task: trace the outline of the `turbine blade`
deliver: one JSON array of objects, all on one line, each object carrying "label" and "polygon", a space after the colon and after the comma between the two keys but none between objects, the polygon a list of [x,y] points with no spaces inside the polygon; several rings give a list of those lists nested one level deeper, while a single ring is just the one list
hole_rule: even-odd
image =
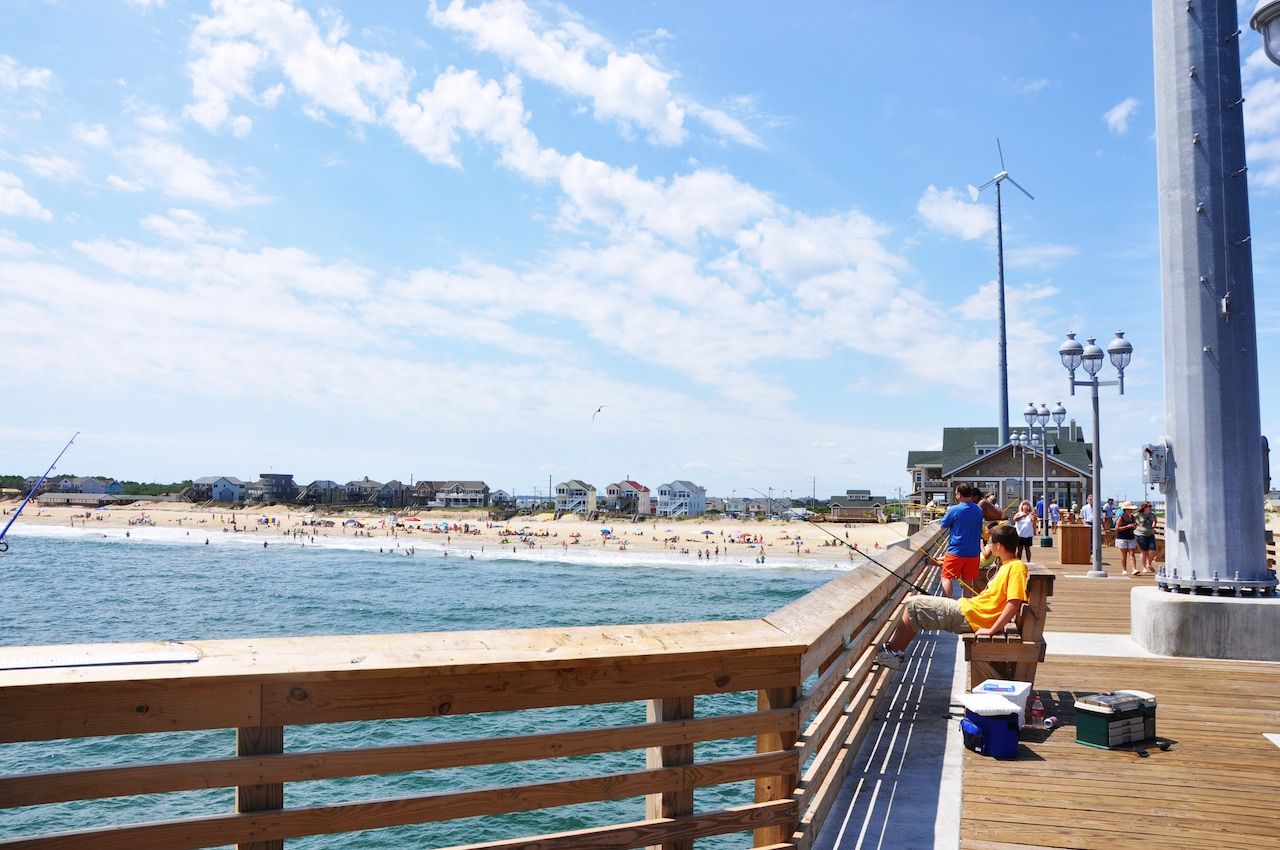
[{"label": "turbine blade", "polygon": [[977,202],[979,195],[981,189],[970,184],[966,187],[972,202]]},{"label": "turbine blade", "polygon": [[996,136],[996,140],[1001,167],[1002,172],[1007,170],[1004,162],[1002,149],[999,138]]},{"label": "turbine blade", "polygon": [[1021,191],[1031,200],[1035,200],[1034,196],[1030,193],[1023,187],[1019,184],[1011,176],[1006,178]]}]

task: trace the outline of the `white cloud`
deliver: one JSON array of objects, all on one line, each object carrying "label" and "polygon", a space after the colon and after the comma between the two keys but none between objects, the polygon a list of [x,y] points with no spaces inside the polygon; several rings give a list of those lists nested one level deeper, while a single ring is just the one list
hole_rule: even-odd
[{"label": "white cloud", "polygon": [[25,67],[8,55],[0,54],[0,89],[7,89],[11,91],[17,91],[21,89],[35,89],[42,90],[51,88],[54,78],[53,73],[50,69]]},{"label": "white cloud", "polygon": [[143,227],[169,239],[181,242],[196,242],[237,244],[243,241],[246,235],[242,228],[218,228],[211,226],[203,216],[190,210],[176,208],[168,210],[168,215],[153,214],[145,217],[140,222]]},{"label": "white cloud", "polygon": [[1135,98],[1129,97],[1117,104],[1102,115],[1103,119],[1111,133],[1117,136],[1127,134],[1129,127],[1129,120],[1141,102]]},{"label": "white cloud", "polygon": [[1017,89],[1019,93],[1037,93],[1047,88],[1052,82],[1046,78],[1039,78],[1030,80],[1019,82]]},{"label": "white cloud", "polygon": [[166,0],[126,0],[129,6],[144,10],[155,8],[163,8],[166,4]]},{"label": "white cloud", "polygon": [[0,256],[17,257],[29,256],[38,253],[35,246],[19,238],[17,234],[12,231],[0,229]]},{"label": "white cloud", "polygon": [[102,123],[88,124],[77,123],[72,126],[71,131],[74,138],[86,144],[96,147],[106,147],[111,143],[110,134]]},{"label": "white cloud", "polygon": [[30,218],[45,221],[52,220],[52,214],[40,204],[38,200],[25,191],[21,178],[9,172],[0,171],[0,215]]},{"label": "white cloud", "polygon": [[[268,200],[247,187],[229,167],[212,164],[194,155],[178,144],[157,138],[145,138],[132,147],[122,151],[121,157],[134,171],[136,181],[155,187],[172,197],[206,202],[221,207],[231,207],[264,203]],[[117,189],[124,187],[108,179]]]},{"label": "white cloud", "polygon": [[39,176],[61,181],[69,180],[79,176],[79,166],[72,162],[60,156],[38,156],[28,154],[19,158],[30,170]]},{"label": "white cloud", "polygon": [[145,191],[145,184],[140,181],[130,181],[118,175],[112,174],[107,177],[106,181],[109,186],[120,192],[133,193]]},{"label": "white cloud", "polygon": [[571,18],[552,25],[520,0],[499,0],[469,7],[461,0],[452,0],[444,10],[433,2],[429,14],[434,24],[466,34],[477,48],[496,54],[534,78],[591,101],[596,119],[616,121],[627,131],[634,127],[646,132],[653,143],[670,146],[682,143],[687,135],[683,120],[687,113],[697,117],[722,136],[744,144],[760,146],[759,139],[740,122],[726,114],[674,95],[670,88],[675,75],[660,68],[649,58],[637,53],[620,51],[604,38]]},{"label": "white cloud", "polygon": [[[210,131],[232,121],[230,103],[241,98],[269,107],[279,100],[279,92],[272,87],[258,97],[251,89],[253,78],[268,65],[280,71],[299,94],[306,98],[309,111],[318,114],[331,113],[365,124],[377,119],[377,105],[405,92],[409,75],[400,62],[384,53],[358,49],[342,40],[346,29],[339,15],[328,14],[329,32],[322,32],[310,15],[286,0],[214,0],[213,14],[200,20],[189,43],[194,57],[188,65],[195,99],[187,114]],[[247,124],[239,121],[232,129],[247,133]]]},{"label": "white cloud", "polygon": [[1250,169],[1249,180],[1250,186],[1270,190],[1280,189],[1280,80],[1275,73],[1275,68],[1262,50],[1256,50],[1243,65],[1245,99],[1244,120]]},{"label": "white cloud", "polygon": [[917,204],[917,211],[930,228],[968,240],[978,239],[995,231],[995,214],[990,207],[976,202],[972,203],[965,200],[952,188],[940,190],[932,184],[927,187]]},{"label": "white cloud", "polygon": [[1010,267],[1021,268],[1047,266],[1077,256],[1079,252],[1075,247],[1055,244],[1043,244],[1007,249],[1006,254],[1006,261]]}]

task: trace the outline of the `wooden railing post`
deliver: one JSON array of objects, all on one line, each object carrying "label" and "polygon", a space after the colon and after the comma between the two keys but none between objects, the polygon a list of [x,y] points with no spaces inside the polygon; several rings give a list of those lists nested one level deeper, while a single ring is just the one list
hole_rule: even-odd
[{"label": "wooden railing post", "polygon": [[[284,753],[284,726],[267,726],[262,727],[241,727],[237,729],[237,756],[243,756]],[[236,786],[236,812],[241,813],[279,809],[284,807],[284,783]],[[237,850],[284,850],[284,839],[278,839],[237,844]]]},{"label": "wooden railing post", "polygon": [[[797,787],[799,777],[794,773],[760,777],[756,781],[755,802],[768,802],[790,798]],[[795,705],[799,697],[799,689],[794,687],[760,690],[758,694],[758,709],[762,711],[791,708]],[[761,847],[788,842],[798,825],[798,817],[788,822],[756,829],[753,834],[753,846]],[[757,736],[757,752],[762,753],[788,750],[795,746],[798,733],[789,731],[764,733]]]},{"label": "wooden railing post", "polygon": [[[692,789],[646,796],[646,815],[647,819],[672,818],[692,815],[694,810],[694,793]],[[694,718],[694,696],[672,697],[647,700],[647,722],[675,721]],[[646,767],[653,768],[692,764],[694,760],[694,744],[681,744],[646,749]],[[693,850],[694,844],[692,839],[684,839],[652,846],[647,850]]]}]

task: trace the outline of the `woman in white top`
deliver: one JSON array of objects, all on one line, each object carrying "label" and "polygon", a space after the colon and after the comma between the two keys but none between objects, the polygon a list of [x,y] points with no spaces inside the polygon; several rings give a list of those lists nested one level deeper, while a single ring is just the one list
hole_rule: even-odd
[{"label": "woman in white top", "polygon": [[1031,548],[1036,529],[1037,516],[1029,500],[1024,500],[1021,504],[1018,512],[1013,519],[1013,524],[1017,531],[1019,538],[1017,557],[1025,561],[1029,561],[1031,557]]}]

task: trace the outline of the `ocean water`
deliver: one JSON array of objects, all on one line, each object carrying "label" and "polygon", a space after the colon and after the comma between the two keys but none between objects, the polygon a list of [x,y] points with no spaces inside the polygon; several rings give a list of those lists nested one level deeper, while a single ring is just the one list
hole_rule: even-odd
[{"label": "ocean water", "polygon": [[[0,557],[0,645],[404,632],[732,619],[762,616],[848,569],[811,560],[771,558],[766,566],[735,558],[709,563],[678,554],[506,549],[474,554],[416,541],[342,537],[300,542],[268,532],[241,534],[166,528],[117,529],[30,526],[8,536],[12,549]],[[375,746],[586,728],[644,721],[643,702],[467,716],[291,727],[286,730],[286,751]],[[286,806],[395,797],[642,769],[645,755],[637,751],[543,761],[292,784],[286,786]],[[290,849],[437,847],[644,819],[644,800],[638,798],[451,822],[289,840]],[[0,774],[233,755],[234,731],[218,731],[0,745]],[[233,789],[213,790],[0,810],[0,837],[233,811]],[[750,782],[700,789],[694,799],[698,811],[751,801]],[[751,710],[753,693],[698,698],[698,716]],[[752,739],[697,744],[698,760],[753,753]],[[721,850],[750,844],[742,835],[699,840],[697,847]]]}]

